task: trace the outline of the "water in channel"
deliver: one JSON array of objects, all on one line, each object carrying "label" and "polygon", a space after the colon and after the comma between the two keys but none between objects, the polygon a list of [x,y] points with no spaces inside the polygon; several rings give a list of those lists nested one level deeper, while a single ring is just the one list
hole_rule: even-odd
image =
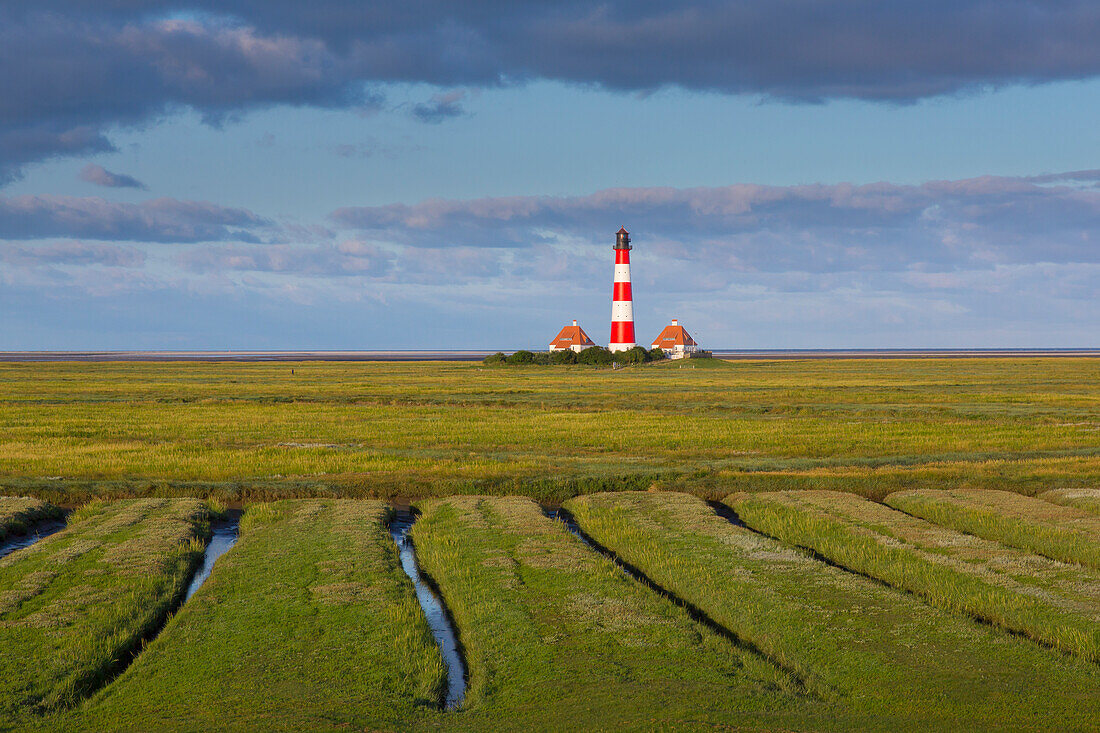
[{"label": "water in channel", "polygon": [[211,527],[212,535],[208,543],[204,554],[203,565],[195,574],[186,592],[185,601],[189,600],[210,575],[217,559],[236,544],[239,534],[240,513],[232,514],[229,519],[223,522],[214,523]]},{"label": "water in channel", "polygon": [[391,521],[389,527],[392,538],[397,546],[403,570],[414,584],[415,592],[443,658],[447,672],[447,689],[445,697],[445,705],[448,710],[457,709],[463,701],[466,686],[465,665],[460,652],[454,626],[441,599],[420,575],[413,544],[408,534],[416,518],[410,511],[398,511]]},{"label": "water in channel", "polygon": [[569,532],[581,540],[581,542],[592,549],[596,549],[590,540],[580,529],[576,521],[570,513],[563,509],[556,509],[543,507],[544,514],[550,519],[561,522]]},{"label": "water in channel", "polygon": [[41,539],[63,529],[66,525],[65,520],[50,520],[52,521],[41,522],[34,526],[27,534],[21,535],[9,534],[0,544],[0,558],[5,556],[17,550],[32,545]]}]

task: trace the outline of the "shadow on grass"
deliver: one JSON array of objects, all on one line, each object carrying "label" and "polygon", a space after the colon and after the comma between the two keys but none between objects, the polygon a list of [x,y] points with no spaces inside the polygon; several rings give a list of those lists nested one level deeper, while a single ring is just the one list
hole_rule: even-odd
[{"label": "shadow on grass", "polygon": [[737,649],[761,658],[784,673],[794,684],[793,692],[806,697],[814,697],[801,674],[765,652],[752,642],[741,637],[709,616],[701,609],[657,583],[638,568],[627,562],[583,531],[570,512],[564,508],[554,509],[544,508],[544,512],[551,518],[562,522],[568,530],[576,536],[587,546],[610,560],[625,572],[648,589],[663,597],[687,612],[694,621],[701,624],[725,639]]}]

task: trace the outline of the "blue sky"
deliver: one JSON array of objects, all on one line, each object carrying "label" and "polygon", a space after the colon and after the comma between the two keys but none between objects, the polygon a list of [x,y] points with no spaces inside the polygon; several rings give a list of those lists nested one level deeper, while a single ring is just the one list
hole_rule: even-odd
[{"label": "blue sky", "polygon": [[540,348],[572,317],[600,341],[608,330],[613,232],[624,223],[634,238],[635,311],[640,339],[677,316],[705,346],[754,348],[1097,346],[1100,333],[1100,49],[1100,13],[1084,2],[926,3],[801,2],[548,4],[494,12],[492,2],[463,5],[329,2],[311,15],[292,2],[83,2],[52,0],[0,9],[0,130],[0,349],[288,348]]}]

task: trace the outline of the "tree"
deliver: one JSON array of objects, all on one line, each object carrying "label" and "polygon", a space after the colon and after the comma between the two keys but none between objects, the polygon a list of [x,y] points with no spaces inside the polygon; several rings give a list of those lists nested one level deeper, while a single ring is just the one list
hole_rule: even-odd
[{"label": "tree", "polygon": [[661,348],[655,347],[648,352],[648,361],[659,361],[665,359],[667,355],[665,353]]},{"label": "tree", "polygon": [[644,347],[638,346],[632,347],[634,348],[619,352],[615,355],[615,360],[624,364],[640,364],[648,361],[648,353]]},{"label": "tree", "polygon": [[609,365],[613,362],[614,357],[608,349],[598,346],[593,346],[585,349],[577,355],[577,363],[581,364],[596,365]]},{"label": "tree", "polygon": [[504,353],[499,351],[488,356],[483,359],[483,363],[487,365],[505,364],[506,358]]},{"label": "tree", "polygon": [[506,358],[506,362],[511,365],[522,364],[530,364],[534,362],[534,354],[527,350],[518,350]]},{"label": "tree", "polygon": [[568,364],[573,364],[577,363],[577,353],[570,349],[561,349],[549,353],[549,363],[557,365]]}]

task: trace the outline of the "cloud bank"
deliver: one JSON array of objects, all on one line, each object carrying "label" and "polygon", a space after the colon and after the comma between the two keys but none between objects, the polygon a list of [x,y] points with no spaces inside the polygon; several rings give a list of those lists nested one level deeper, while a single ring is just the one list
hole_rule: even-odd
[{"label": "cloud bank", "polygon": [[259,241],[263,230],[271,222],[244,209],[223,207],[212,203],[160,198],[135,204],[112,202],[101,198],[42,195],[0,197],[0,240],[32,239],[58,237],[103,240],[169,243],[230,240]]},{"label": "cloud bank", "polygon": [[[747,94],[802,103],[847,98],[893,103],[1002,86],[1094,78],[1100,71],[1100,6],[1090,0],[847,0],[648,1],[445,2],[441,0],[332,0],[323,6],[290,0],[142,0],[89,3],[82,0],[13,0],[0,9],[0,183],[17,176],[23,164],[53,156],[103,152],[113,148],[104,131],[185,107],[199,111],[212,124],[251,109],[278,104],[336,108],[378,105],[372,84],[417,81],[451,89],[495,86],[543,79],[625,91],[647,91],[669,86],[728,94]],[[426,122],[461,115],[460,101],[444,93],[412,108]]]},{"label": "cloud bank", "polygon": [[[1023,177],[984,177],[909,185],[883,182],[774,186],[746,184],[707,188],[624,188],[566,197],[507,197],[344,208],[332,212],[327,226],[282,225],[244,210],[170,199],[118,205],[91,197],[0,197],[0,295],[18,299],[19,311],[0,332],[0,346],[25,348],[248,345],[294,348],[404,347],[491,348],[537,347],[570,318],[578,318],[597,335],[608,316],[612,234],[623,223],[633,232],[636,313],[642,334],[658,328],[670,317],[681,317],[706,344],[730,347],[927,346],[1095,346],[1100,295],[1100,170]],[[65,313],[75,302],[109,322],[119,312],[131,313],[136,342],[87,344],[78,333],[65,343],[43,342],[41,334],[69,333]],[[177,323],[176,308],[194,312],[192,328],[158,343],[158,323]]]},{"label": "cloud bank", "polygon": [[621,188],[572,197],[509,197],[468,200],[429,200],[417,204],[340,208],[329,217],[336,226],[351,229],[370,239],[418,247],[483,247],[526,248],[573,242],[601,244],[623,223],[634,232],[635,244],[669,259],[706,261],[723,271],[828,272],[859,270],[897,270],[1046,262],[1100,262],[1100,170],[1031,177],[987,177],[909,185],[887,183],[778,186],[743,184],[713,188]]}]

